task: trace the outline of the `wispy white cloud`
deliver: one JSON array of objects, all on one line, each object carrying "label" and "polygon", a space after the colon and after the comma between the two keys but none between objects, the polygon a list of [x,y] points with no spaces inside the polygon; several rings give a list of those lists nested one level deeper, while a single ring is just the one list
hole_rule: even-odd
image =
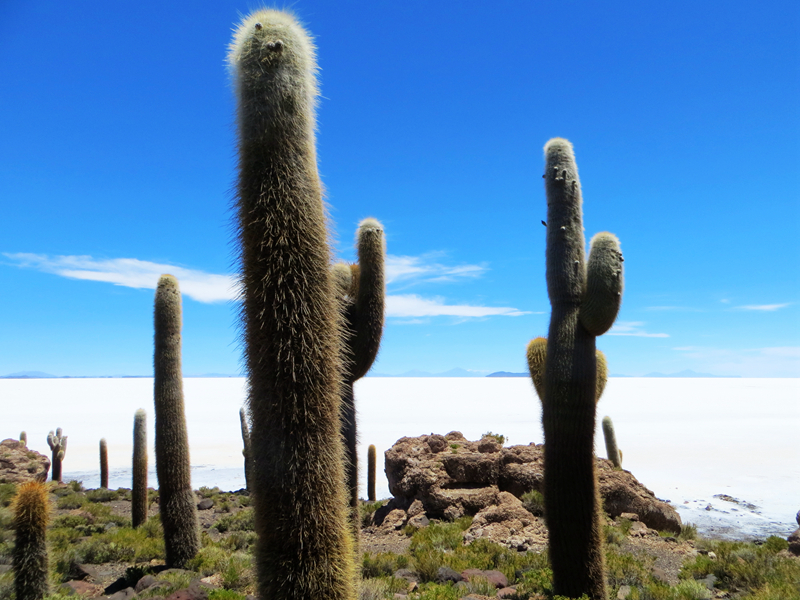
[{"label": "wispy white cloud", "polygon": [[469,264],[449,266],[439,263],[442,253],[428,253],[417,256],[403,256],[387,255],[385,264],[387,284],[402,282],[408,283],[429,282],[441,282],[480,277],[488,270],[485,264]]},{"label": "wispy white cloud", "polygon": [[770,347],[739,349],[693,346],[674,347],[674,350],[684,353],[685,357],[693,359],[699,369],[717,374],[730,374],[745,377],[800,377],[800,347],[796,346]]},{"label": "wispy white cloud", "polygon": [[780,304],[775,304],[753,305],[747,305],[734,307],[740,310],[763,311],[775,311],[786,307],[790,305],[790,303],[784,303]]},{"label": "wispy white cloud", "polygon": [[700,309],[690,307],[680,306],[654,306],[646,307],[645,310],[652,311],[663,311],[686,312],[700,312]]},{"label": "wispy white cloud", "polygon": [[442,298],[425,298],[412,294],[403,294],[399,295],[386,295],[386,316],[403,318],[420,317],[449,316],[467,318],[476,318],[492,316],[519,316],[531,313],[510,307],[493,307],[462,304],[446,304]]},{"label": "wispy white cloud", "polygon": [[634,322],[617,322],[606,335],[625,336],[656,338],[665,338],[670,337],[669,334],[663,333],[650,333],[641,329],[645,323],[643,322]]},{"label": "wispy white cloud", "polygon": [[[141,289],[155,289],[161,274],[170,273],[178,279],[183,294],[199,302],[210,303],[234,300],[238,297],[238,284],[234,276],[215,274],[164,263],[159,263],[130,258],[108,259],[96,259],[90,256],[54,256],[26,253],[4,253],[5,257],[20,267],[30,268],[72,279],[104,282],[126,287]],[[419,318],[449,316],[465,319],[495,316],[519,316],[530,313],[511,307],[497,307],[450,303],[439,297],[429,298],[411,294],[388,294],[386,298],[386,316],[400,318]],[[427,261],[424,257],[392,257],[402,259],[393,261],[394,276],[398,278],[427,277],[432,281],[461,277],[474,277],[485,268],[475,265],[466,265],[447,267]]]},{"label": "wispy white cloud", "polygon": [[237,282],[233,276],[214,274],[172,265],[129,258],[109,259],[95,259],[90,256],[53,256],[25,253],[4,253],[5,257],[15,262],[18,266],[31,268],[73,279],[105,282],[120,286],[141,289],[156,289],[159,277],[163,274],[170,273],[178,279],[182,293],[200,302],[211,303],[231,300],[237,298]]}]

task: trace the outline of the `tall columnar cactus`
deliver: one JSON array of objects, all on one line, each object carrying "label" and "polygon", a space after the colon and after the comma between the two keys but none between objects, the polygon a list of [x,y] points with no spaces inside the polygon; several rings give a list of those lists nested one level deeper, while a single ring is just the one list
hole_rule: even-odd
[{"label": "tall columnar cactus", "polygon": [[610,417],[606,416],[602,420],[602,427],[608,460],[611,461],[615,468],[621,468],[622,461],[621,452],[618,448],[613,423]]},{"label": "tall columnar cactus", "polygon": [[135,528],[145,523],[147,519],[149,502],[148,497],[148,463],[146,421],[146,413],[144,409],[138,409],[134,416],[133,441],[132,474],[132,526]]},{"label": "tall columnar cactus", "polygon": [[177,279],[170,275],[162,275],[158,283],[155,298],[154,323],[155,327],[154,382],[156,470],[159,484],[159,512],[164,531],[166,562],[171,567],[183,567],[199,550],[199,538],[196,499],[192,490],[188,438],[185,415],[181,367],[181,335],[182,319],[181,296]]},{"label": "tall columnar cactus", "polygon": [[554,593],[576,598],[585,593],[594,600],[605,599],[604,565],[594,458],[595,407],[598,396],[598,361],[594,339],[611,328],[619,309],[622,289],[622,256],[617,238],[608,233],[597,234],[592,241],[587,265],[585,257],[580,185],[572,147],[568,141],[556,137],[545,145],[545,182],[547,201],[546,279],[552,311],[545,355],[541,352],[542,341],[534,340],[529,348],[529,365],[535,383],[545,356],[544,373],[536,388],[543,397],[543,425],[545,437],[544,496],[550,543],[549,552],[554,578]]},{"label": "tall columnar cactus", "polygon": [[237,94],[238,122],[239,179],[237,187],[244,351],[248,375],[248,396],[254,464],[251,474],[258,541],[255,549],[259,597],[275,600],[318,598],[328,600],[352,599],[356,596],[353,541],[348,525],[340,425],[341,394],[340,323],[329,266],[330,255],[315,149],[315,107],[317,99],[315,48],[310,37],[291,15],[277,11],[261,9],[241,21],[228,54]]},{"label": "tall columnar cactus", "polygon": [[21,431],[20,436],[20,442],[21,442],[23,446],[27,446],[27,435],[25,431]]},{"label": "tall columnar cactus", "polygon": [[47,441],[52,453],[52,481],[62,482],[62,462],[64,458],[67,447],[67,436],[62,436],[62,428],[57,428],[56,432],[50,431],[47,437]]},{"label": "tall columnar cactus", "polygon": [[376,501],[376,448],[373,444],[368,447],[368,501],[372,502]]},{"label": "tall columnar cactus", "polygon": [[251,492],[250,476],[250,472],[252,468],[252,454],[250,433],[245,409],[241,407],[239,413],[240,419],[241,433],[243,441],[244,471],[245,477],[246,489]]},{"label": "tall columnar cactus", "polygon": [[384,319],[385,280],[384,276],[385,244],[382,225],[371,217],[360,222],[356,236],[358,263],[350,265],[340,263],[334,266],[333,274],[336,284],[337,296],[344,315],[343,350],[345,371],[342,389],[342,432],[345,443],[345,463],[347,487],[350,495],[351,519],[354,535],[357,539],[360,531],[358,482],[357,421],[353,384],[369,371],[377,355],[381,341]]},{"label": "tall columnar cactus", "polygon": [[28,482],[20,486],[14,499],[12,507],[13,517],[13,527],[15,531],[15,543],[12,560],[16,595],[17,600],[39,600],[48,594],[48,560],[46,540],[46,531],[49,513],[48,494],[46,486],[39,482]]},{"label": "tall columnar cactus", "polygon": [[108,459],[107,442],[105,438],[101,438],[99,445],[100,478],[100,487],[106,489],[108,488]]},{"label": "tall columnar cactus", "polygon": [[[527,349],[527,360],[530,374],[534,384],[535,390],[539,398],[543,401],[545,396],[544,391],[545,387],[544,380],[546,369],[547,345],[547,339],[543,337],[539,337],[529,342]],[[595,402],[599,401],[604,391],[607,381],[608,374],[606,357],[600,350],[596,350],[595,354],[596,358],[596,395]]]}]

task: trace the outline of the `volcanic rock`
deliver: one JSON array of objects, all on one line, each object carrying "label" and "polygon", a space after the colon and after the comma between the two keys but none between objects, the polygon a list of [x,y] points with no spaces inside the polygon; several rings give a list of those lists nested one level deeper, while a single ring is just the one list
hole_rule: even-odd
[{"label": "volcanic rock", "polygon": [[43,455],[26,447],[22,442],[12,439],[7,439],[0,442],[0,483],[8,483],[19,484],[34,480],[45,482],[50,466],[50,459]]}]

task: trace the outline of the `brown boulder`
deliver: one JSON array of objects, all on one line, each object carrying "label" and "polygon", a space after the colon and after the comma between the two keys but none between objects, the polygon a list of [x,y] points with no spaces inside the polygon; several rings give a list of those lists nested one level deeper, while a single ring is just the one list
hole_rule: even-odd
[{"label": "brown boulder", "polygon": [[[495,441],[486,437],[478,441],[467,441],[460,432],[451,432],[444,436],[433,434],[414,438],[404,437],[385,453],[386,472],[390,491],[399,505],[407,507],[415,500],[420,501],[428,517],[453,519],[465,515],[475,515],[488,507],[499,504],[499,493],[507,492],[518,498],[530,490],[543,491],[544,445],[536,445],[489,448]],[[596,458],[600,494],[606,510],[613,518],[624,512],[633,513],[649,528],[679,533],[682,521],[676,511],[666,503],[659,500],[628,471],[614,469],[608,460]],[[448,447],[442,447],[443,439]]]},{"label": "brown boulder", "polygon": [[50,459],[43,455],[26,447],[22,442],[12,439],[7,439],[0,442],[0,483],[10,483],[19,484],[34,480],[44,482],[50,467]]},{"label": "brown boulder", "polygon": [[465,542],[470,543],[481,538],[486,538],[509,548],[522,551],[531,549],[539,551],[547,545],[547,531],[544,520],[534,516],[524,508],[520,500],[508,492],[499,492],[497,504],[485,508],[476,514],[470,526],[464,534]]}]

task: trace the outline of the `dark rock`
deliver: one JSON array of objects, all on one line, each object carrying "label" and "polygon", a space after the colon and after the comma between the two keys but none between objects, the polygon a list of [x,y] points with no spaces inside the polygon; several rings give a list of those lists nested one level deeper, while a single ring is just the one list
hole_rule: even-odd
[{"label": "dark rock", "polygon": [[438,569],[438,570],[435,582],[438,583],[443,584],[449,581],[456,583],[461,582],[464,578],[461,574],[450,568],[443,566]]},{"label": "dark rock", "polygon": [[206,510],[211,509],[214,505],[214,504],[213,500],[209,498],[206,498],[202,500],[197,504],[197,509],[200,510]]},{"label": "dark rock", "polygon": [[419,583],[419,578],[417,574],[412,571],[408,569],[398,569],[392,576],[398,579],[402,579],[410,583]]},{"label": "dark rock", "polygon": [[505,587],[498,590],[497,594],[497,598],[505,598],[511,596],[515,596],[517,590],[513,587]]},{"label": "dark rock", "polygon": [[504,588],[508,586],[508,581],[505,575],[499,571],[493,570],[468,569],[461,572],[461,576],[467,581],[471,581],[474,577],[483,577],[498,589]]},{"label": "dark rock", "polygon": [[8,483],[19,484],[31,481],[45,481],[50,467],[50,461],[48,457],[26,447],[22,442],[12,439],[5,439],[0,444],[0,483]]},{"label": "dark rock", "polygon": [[137,594],[150,587],[155,584],[158,580],[151,575],[144,575],[135,585],[134,589]]},{"label": "dark rock", "polygon": [[97,597],[103,593],[103,587],[99,585],[80,580],[73,580],[64,583],[59,587],[59,591],[67,595],[76,595],[89,598]]},{"label": "dark rock", "polygon": [[444,436],[438,435],[430,435],[426,441],[429,448],[432,453],[437,453],[442,452],[447,449],[448,445],[447,441]]},{"label": "dark rock", "polygon": [[800,556],[800,528],[791,533],[787,539],[789,546],[788,548],[791,553],[797,556]]},{"label": "dark rock", "polygon": [[[103,593],[107,596],[115,594],[129,587],[129,584],[125,577],[120,577],[112,583],[105,588]],[[117,600],[124,600],[124,598],[116,599]],[[132,593],[134,588],[131,588]]]},{"label": "dark rock", "polygon": [[207,600],[211,586],[204,584],[198,580],[196,580],[191,583],[189,587],[185,589],[177,591],[167,597],[166,600]]},{"label": "dark rock", "polygon": [[128,587],[111,594],[103,597],[107,600],[129,600],[135,596],[135,592],[132,587]]}]

